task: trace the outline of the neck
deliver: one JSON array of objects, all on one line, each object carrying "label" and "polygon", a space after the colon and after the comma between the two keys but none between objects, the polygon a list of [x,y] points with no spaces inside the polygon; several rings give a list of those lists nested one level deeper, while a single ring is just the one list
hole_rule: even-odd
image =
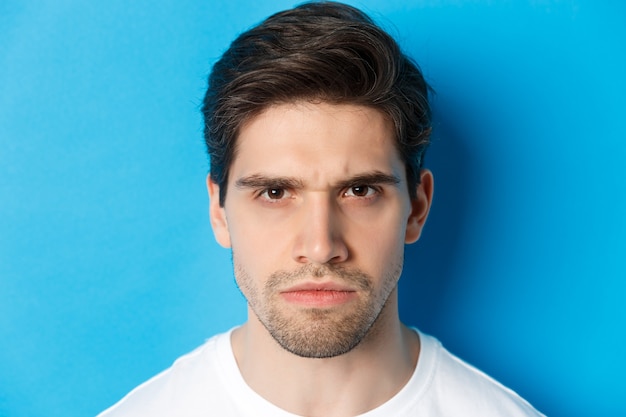
[{"label": "neck", "polygon": [[419,340],[415,332],[409,329],[400,322],[397,310],[397,297],[394,291],[375,323],[360,344],[348,353],[334,357],[322,359],[302,358],[286,351],[274,340],[251,311],[248,322],[234,332],[232,338],[233,350],[240,370],[247,384],[260,395],[272,403],[285,410],[298,415],[334,417],[358,415],[375,408],[393,397],[409,380],[415,368],[419,352]]}]

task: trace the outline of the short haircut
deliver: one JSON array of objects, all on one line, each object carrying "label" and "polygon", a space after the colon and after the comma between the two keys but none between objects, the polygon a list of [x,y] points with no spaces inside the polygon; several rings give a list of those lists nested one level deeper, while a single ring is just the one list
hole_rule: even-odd
[{"label": "short haircut", "polygon": [[337,104],[361,105],[379,110],[394,123],[397,150],[405,165],[409,196],[414,199],[431,130],[431,113],[428,101],[429,88],[416,64],[402,52],[395,40],[358,9],[337,2],[311,2],[274,14],[258,25],[238,36],[219,60],[213,65],[202,109],[204,120],[204,134],[210,158],[210,177],[220,187],[219,204],[224,206],[229,171],[236,153],[237,137],[243,124],[272,105],[304,100]]}]

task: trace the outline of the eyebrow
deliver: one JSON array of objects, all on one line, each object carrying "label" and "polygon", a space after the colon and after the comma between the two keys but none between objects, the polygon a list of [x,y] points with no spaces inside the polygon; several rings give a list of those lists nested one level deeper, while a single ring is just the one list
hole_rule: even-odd
[{"label": "eyebrow", "polygon": [[[235,186],[240,189],[249,188],[270,188],[293,189],[300,189],[304,188],[304,182],[299,179],[291,177],[275,177],[258,174],[255,174],[238,179],[235,183]],[[335,187],[341,189],[362,185],[396,185],[401,182],[400,178],[395,175],[382,172],[377,170],[372,172],[362,173],[338,182]]]},{"label": "eyebrow", "polygon": [[389,174],[379,171],[372,171],[374,172],[365,173],[354,176],[338,183],[336,187],[341,189],[353,187],[361,185],[397,185],[402,181],[395,175]]},{"label": "eyebrow", "polygon": [[254,174],[249,176],[238,179],[235,183],[236,187],[241,189],[246,188],[270,188],[293,189],[303,188],[303,181],[290,177],[274,177],[258,174]]}]

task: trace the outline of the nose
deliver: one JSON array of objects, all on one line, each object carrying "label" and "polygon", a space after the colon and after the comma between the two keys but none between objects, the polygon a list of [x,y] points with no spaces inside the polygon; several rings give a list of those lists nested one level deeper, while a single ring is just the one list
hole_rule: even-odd
[{"label": "nose", "polygon": [[306,199],[300,208],[299,229],[293,251],[293,257],[298,263],[333,264],[340,263],[348,259],[348,248],[343,237],[341,214],[336,202],[323,193],[319,193]]}]

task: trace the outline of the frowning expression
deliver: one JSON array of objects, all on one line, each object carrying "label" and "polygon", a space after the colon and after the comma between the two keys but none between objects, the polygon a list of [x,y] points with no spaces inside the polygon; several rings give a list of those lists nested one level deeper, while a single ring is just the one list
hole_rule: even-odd
[{"label": "frowning expression", "polygon": [[[237,139],[236,154],[230,170],[224,207],[219,206],[217,185],[208,180],[212,223],[218,243],[232,248],[236,280],[249,305],[251,314],[260,321],[280,345],[292,353],[307,357],[329,357],[345,353],[355,347],[367,334],[385,306],[396,309],[395,288],[402,269],[404,244],[418,239],[427,214],[431,196],[419,185],[417,200],[409,199],[404,166],[395,147],[393,126],[382,113],[374,109],[357,105],[298,102],[271,106],[244,124]],[[430,174],[426,171],[422,175],[428,185]]]}]

